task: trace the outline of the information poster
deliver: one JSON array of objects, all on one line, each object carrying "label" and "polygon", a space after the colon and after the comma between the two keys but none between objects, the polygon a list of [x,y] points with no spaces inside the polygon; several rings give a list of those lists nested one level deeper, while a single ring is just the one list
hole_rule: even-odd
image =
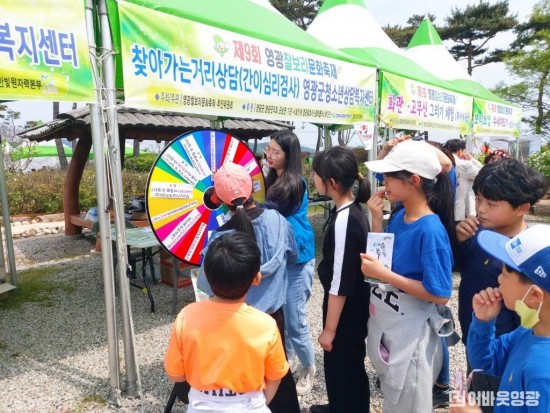
[{"label": "information poster", "polygon": [[374,120],[374,96],[376,80],[375,69],[298,50],[162,13],[121,1],[119,7],[121,33],[121,42],[126,103],[131,107],[207,115],[276,120],[297,120],[327,124],[349,124]]}]

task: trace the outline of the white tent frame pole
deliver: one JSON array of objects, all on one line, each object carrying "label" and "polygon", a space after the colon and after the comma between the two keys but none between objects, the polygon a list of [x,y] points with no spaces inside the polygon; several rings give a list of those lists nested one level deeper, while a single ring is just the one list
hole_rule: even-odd
[{"label": "white tent frame pole", "polygon": [[128,264],[127,247],[125,230],[124,207],[124,202],[122,190],[121,162],[116,99],[114,49],[110,29],[106,0],[98,0],[98,9],[102,47],[102,52],[109,54],[104,58],[103,75],[106,99],[106,108],[108,129],[107,134],[109,146],[109,159],[111,166],[111,179],[114,213],[114,220],[117,237],[116,242],[118,254],[118,264],[122,319],[124,334],[124,344],[126,383],[126,392],[129,397],[141,397],[141,385],[138,365],[136,360],[134,331],[132,315],[129,280],[127,276]]},{"label": "white tent frame pole", "polygon": [[[380,123],[380,116],[379,112],[380,106],[380,98],[378,95],[379,87],[379,83],[380,69],[376,68],[374,96],[374,118],[373,141],[373,147],[368,153],[367,159],[370,161],[376,160],[378,153],[378,131]],[[371,190],[371,195],[377,191],[376,180],[375,176],[370,169],[368,172],[368,180]],[[369,209],[367,207],[367,213],[369,221],[370,226],[372,229],[372,215]]]},{"label": "white tent frame pole", "polygon": [[[372,150],[368,151],[368,161],[372,161],[377,159],[378,153],[378,131],[380,123],[380,115],[379,113],[381,105],[380,104],[380,97],[378,96],[379,88],[379,79],[380,71],[377,67],[376,72],[376,76],[374,94],[374,102],[375,106],[374,111],[374,121],[373,142],[373,146]],[[372,193],[376,190],[376,180],[374,174],[369,170],[368,178]]]},{"label": "white tent frame pole", "polygon": [[[102,254],[102,267],[106,313],[110,389],[107,400],[110,405],[121,407],[120,364],[116,320],[116,305],[111,238],[110,230],[102,230],[100,235]],[[94,7],[93,0],[86,0],[86,21],[93,77],[94,82],[96,103],[89,104],[92,141],[95,153],[101,153],[102,144],[105,138],[104,131],[105,131],[100,109],[101,94],[98,88],[97,80],[100,76],[96,59],[96,48],[94,28]],[[96,181],[99,225],[101,229],[106,229],[110,228],[107,194],[107,182],[104,162],[98,157],[94,163],[96,175]]]}]

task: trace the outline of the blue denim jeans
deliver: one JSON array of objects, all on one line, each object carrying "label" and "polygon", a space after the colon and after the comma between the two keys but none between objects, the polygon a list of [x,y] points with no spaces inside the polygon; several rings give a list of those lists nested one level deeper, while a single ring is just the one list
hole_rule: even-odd
[{"label": "blue denim jeans", "polygon": [[443,360],[441,369],[439,374],[436,380],[436,383],[442,385],[450,385],[450,364],[449,351],[445,336],[440,339],[442,340]]},{"label": "blue denim jeans", "polygon": [[287,351],[287,356],[290,361],[296,355],[303,367],[309,367],[315,365],[315,357],[306,312],[306,305],[311,295],[312,289],[312,283],[315,264],[315,258],[305,263],[288,265],[288,284],[286,301],[283,307],[285,322],[285,343]]}]

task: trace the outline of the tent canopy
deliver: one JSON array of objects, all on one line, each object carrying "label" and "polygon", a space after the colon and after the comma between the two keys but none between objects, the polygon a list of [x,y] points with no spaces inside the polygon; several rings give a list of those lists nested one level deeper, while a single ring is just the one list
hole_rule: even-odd
[{"label": "tent canopy", "polygon": [[468,95],[485,99],[495,102],[512,105],[490,91],[472,78],[467,72],[454,58],[446,48],[431,21],[426,16],[419,26],[410,42],[405,52],[407,56],[416,61],[431,62],[433,63],[426,66],[430,72],[454,85],[458,91]]},{"label": "tent canopy", "polygon": [[[365,65],[366,63],[356,57],[348,55],[329,46],[310,34],[301,29],[279,12],[265,0],[223,0],[180,1],[166,0],[125,0],[131,3],[161,12],[234,32],[270,42],[327,57]],[[118,9],[116,0],[107,0],[111,22],[115,51],[120,52],[120,27],[118,17]],[[118,89],[123,89],[121,53],[117,53],[117,72],[116,85]]]},{"label": "tent canopy", "polygon": [[436,76],[417,63],[406,56],[385,33],[361,0],[325,0],[317,15],[306,31],[327,44],[361,60],[365,65],[377,67],[385,72],[395,74],[410,79],[451,90],[458,91],[457,86],[449,83]]}]

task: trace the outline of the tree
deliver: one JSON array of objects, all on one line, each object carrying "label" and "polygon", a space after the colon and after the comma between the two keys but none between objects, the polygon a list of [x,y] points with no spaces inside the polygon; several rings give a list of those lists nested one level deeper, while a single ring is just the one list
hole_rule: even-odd
[{"label": "tree", "polygon": [[338,144],[341,146],[347,146],[348,144],[356,134],[355,130],[353,129],[347,129],[345,130],[340,130],[337,132],[337,136]]},{"label": "tree", "polygon": [[18,112],[8,108],[7,105],[0,104],[0,129],[1,147],[5,154],[4,161],[4,168],[9,171],[22,171],[29,165],[32,160],[32,152],[30,152],[31,156],[22,160],[18,160],[14,161],[11,156],[11,152],[13,148],[20,145],[21,139],[16,134],[23,129],[16,123],[20,118],[20,112]]},{"label": "tree", "polygon": [[322,1],[323,0],[270,0],[271,4],[286,17],[305,31],[316,15]]},{"label": "tree", "polygon": [[133,157],[138,157],[140,154],[140,143],[138,139],[134,139],[133,142]]},{"label": "tree", "polygon": [[[65,171],[68,167],[68,163],[67,158],[64,151],[64,146],[62,142],[62,139],[55,139],[56,149],[57,147],[58,156],[60,164],[60,168]],[[53,102],[53,119],[56,119],[59,114],[60,110],[59,109],[59,102]]]},{"label": "tree", "polygon": [[322,141],[323,137],[322,127],[317,126],[317,139],[315,153],[316,154],[319,152],[322,145]]},{"label": "tree", "polygon": [[512,29],[517,23],[517,15],[510,14],[508,0],[503,0],[493,4],[481,1],[476,5],[468,5],[463,11],[456,7],[451,10],[451,16],[446,18],[446,26],[440,29],[439,33],[442,40],[452,39],[456,44],[450,49],[450,53],[458,60],[467,60],[467,69],[470,76],[474,68],[494,62],[502,61],[504,52],[498,48],[490,52],[487,43],[499,33]]},{"label": "tree", "polygon": [[504,61],[509,72],[522,80],[517,84],[507,85],[502,82],[497,85],[494,92],[506,99],[521,105],[525,111],[535,113],[523,119],[525,123],[530,125],[534,133],[539,134],[550,141],[550,0],[542,0],[536,4],[528,21],[517,26],[514,31],[517,35],[516,40],[512,43],[510,52],[506,54]]},{"label": "tree", "polygon": [[16,135],[21,129],[21,127],[17,125],[17,122],[20,118],[20,112],[9,109],[7,105],[0,104],[0,135],[2,142],[6,142],[11,144],[12,146],[16,146],[20,143],[21,139]]},{"label": "tree", "polygon": [[[407,48],[408,45],[414,34],[425,17],[426,16],[415,14],[407,20],[407,25],[403,27],[399,24],[395,25],[388,25],[382,28],[385,32],[392,40],[397,46],[403,49]],[[431,14],[426,15],[432,23],[435,19],[435,16]]]}]

